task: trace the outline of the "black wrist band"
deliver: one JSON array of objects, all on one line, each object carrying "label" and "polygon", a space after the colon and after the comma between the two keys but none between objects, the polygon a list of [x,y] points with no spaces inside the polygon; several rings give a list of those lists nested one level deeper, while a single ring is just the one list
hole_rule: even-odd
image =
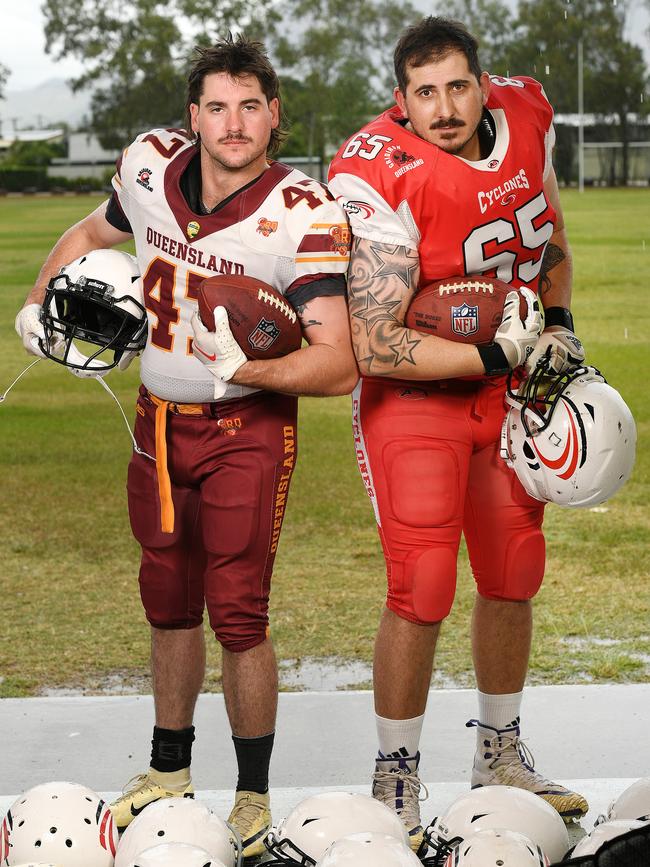
[{"label": "black wrist band", "polygon": [[491,343],[486,345],[481,345],[476,347],[478,351],[487,376],[495,376],[507,374],[510,368],[505,354],[501,346],[496,343]]},{"label": "black wrist band", "polygon": [[546,308],[544,311],[544,327],[555,326],[562,326],[574,333],[574,324],[572,315],[569,309],[558,306]]}]

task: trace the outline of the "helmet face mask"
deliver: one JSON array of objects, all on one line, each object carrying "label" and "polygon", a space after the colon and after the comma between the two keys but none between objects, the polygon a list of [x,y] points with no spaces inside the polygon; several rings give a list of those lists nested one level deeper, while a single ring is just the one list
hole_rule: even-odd
[{"label": "helmet face mask", "polygon": [[527,493],[537,500],[573,507],[589,507],[603,502],[612,496],[630,476],[634,464],[636,440],[636,428],[630,411],[618,392],[610,386],[600,372],[592,367],[576,367],[558,375],[548,375],[548,359],[542,358],[530,376],[514,392],[509,381],[506,400],[510,407],[502,427],[501,455],[516,474]]},{"label": "helmet face mask", "polygon": [[143,293],[136,260],[128,254],[113,250],[96,250],[62,268],[61,272],[50,280],[42,307],[41,318],[46,339],[38,344],[46,357],[70,368],[73,372],[102,375],[115,367],[125,353],[138,352],[145,347],[147,335],[147,317],[143,302]]}]

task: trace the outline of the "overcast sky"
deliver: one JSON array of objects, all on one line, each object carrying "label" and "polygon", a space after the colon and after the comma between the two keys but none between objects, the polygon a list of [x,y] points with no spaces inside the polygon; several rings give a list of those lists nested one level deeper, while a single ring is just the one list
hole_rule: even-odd
[{"label": "overcast sky", "polygon": [[[7,84],[7,89],[13,91],[25,89],[35,86],[52,77],[68,78],[80,73],[81,64],[73,60],[68,60],[55,64],[45,52],[45,43],[43,33],[43,17],[40,10],[43,0],[20,0],[11,3],[7,0],[2,1],[2,26],[0,30],[0,62],[10,69],[11,74]],[[646,56],[650,58],[650,46],[646,29],[649,23],[647,8],[642,0],[633,0],[634,10],[631,21],[632,32],[628,36],[645,48]],[[507,0],[514,5],[517,0]],[[418,6],[426,6],[416,0]]]}]

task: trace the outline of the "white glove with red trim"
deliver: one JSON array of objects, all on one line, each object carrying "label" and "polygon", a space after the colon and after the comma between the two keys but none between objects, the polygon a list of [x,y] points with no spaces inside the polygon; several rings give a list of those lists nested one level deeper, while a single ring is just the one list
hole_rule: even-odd
[{"label": "white glove with red trim", "polygon": [[202,322],[196,310],[192,316],[191,323],[194,334],[192,350],[195,357],[200,360],[215,378],[215,399],[222,397],[225,391],[225,383],[229,381],[235,373],[247,360],[246,356],[237,342],[230,328],[226,309],[222,306],[216,306],[214,310],[215,331],[209,331]]},{"label": "white glove with red trim", "polygon": [[549,359],[548,373],[559,374],[572,367],[581,365],[585,358],[585,351],[581,342],[573,332],[562,326],[551,326],[541,334],[533,350],[526,363],[526,369],[529,374],[534,370],[540,358],[546,355]]}]

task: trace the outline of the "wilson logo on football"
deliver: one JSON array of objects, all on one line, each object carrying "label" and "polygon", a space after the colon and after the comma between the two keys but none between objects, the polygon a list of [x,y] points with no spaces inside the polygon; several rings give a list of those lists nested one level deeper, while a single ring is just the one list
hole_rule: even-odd
[{"label": "wilson logo on football", "polygon": [[[580,439],[572,412],[566,414],[569,424],[567,428],[567,437],[563,452],[558,458],[552,458],[542,454],[534,438],[531,438],[532,445],[540,461],[561,479],[569,479],[576,471],[580,455]],[[561,440],[554,434],[550,439],[551,444],[560,446]]]},{"label": "wilson logo on football", "polygon": [[451,331],[460,335],[469,335],[478,331],[479,327],[479,310],[478,305],[471,305],[463,304],[459,307],[452,306],[450,311],[451,317]]},{"label": "wilson logo on football", "polygon": [[280,330],[272,320],[261,319],[255,328],[248,336],[248,341],[253,348],[259,351],[267,351],[280,334]]}]

